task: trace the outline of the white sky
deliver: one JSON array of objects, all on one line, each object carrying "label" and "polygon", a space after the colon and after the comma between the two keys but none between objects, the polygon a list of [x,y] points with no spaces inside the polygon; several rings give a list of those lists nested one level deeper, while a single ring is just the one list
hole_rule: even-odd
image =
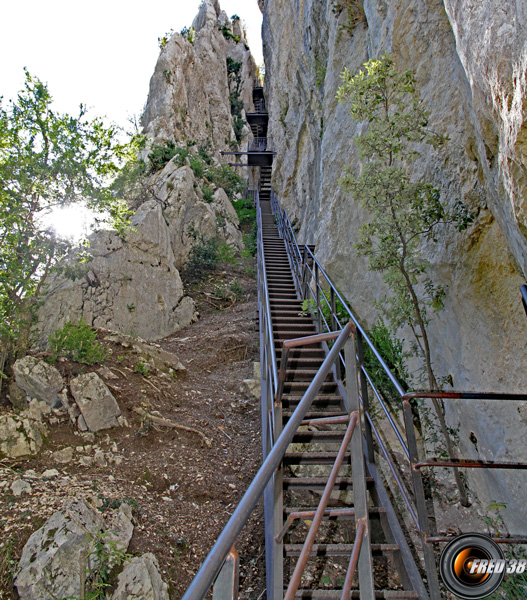
[{"label": "white sky", "polygon": [[[190,26],[198,10],[200,0],[155,0],[147,3],[127,0],[92,0],[80,3],[63,0],[11,0],[3,4],[0,22],[0,96],[4,96],[4,106],[8,99],[14,98],[23,85],[23,67],[48,84],[57,110],[75,114],[80,103],[87,105],[91,116],[104,116],[125,127],[128,116],[141,113],[148,94],[149,84],[159,54],[158,39],[170,30],[179,31],[185,26]],[[237,14],[246,23],[250,47],[258,65],[262,63],[261,34],[262,17],[255,0],[220,0],[220,6],[230,16]]]}]

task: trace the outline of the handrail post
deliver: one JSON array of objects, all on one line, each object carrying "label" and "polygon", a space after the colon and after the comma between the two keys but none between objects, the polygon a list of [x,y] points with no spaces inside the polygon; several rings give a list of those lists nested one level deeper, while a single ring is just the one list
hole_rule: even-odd
[{"label": "handrail post", "polygon": [[[338,329],[340,326],[337,316],[336,299],[333,287],[330,285],[330,293],[331,315],[331,328],[333,331]],[[336,375],[338,380],[342,380],[342,368],[340,356],[336,362]]]},{"label": "handrail post", "polygon": [[522,301],[524,309],[527,316],[527,285],[524,284],[520,286],[520,289],[522,297]]},{"label": "handrail post", "polygon": [[[360,389],[360,393],[362,401],[362,406],[365,414],[370,415],[370,407],[368,387],[368,383],[365,375],[363,371],[364,363],[364,347],[362,334],[359,330],[357,333],[357,349]],[[372,430],[370,422],[368,418],[365,418],[364,422],[366,445],[366,455],[368,462],[373,464],[375,461]]]},{"label": "handrail post", "polygon": [[318,321],[318,332],[322,334],[322,323],[320,303],[320,298],[319,275],[319,271],[318,262],[315,265],[315,274],[316,296],[317,317]]},{"label": "handrail post", "polygon": [[[355,327],[352,327],[352,333],[346,342],[344,349],[346,369],[346,391],[348,411],[350,415],[354,413],[358,415],[357,423],[354,434],[351,439],[350,443],[353,490],[354,513],[357,532],[362,529],[362,547],[358,559],[358,565],[360,596],[361,600],[369,600],[375,598],[373,574],[373,561],[371,551],[371,530],[369,521],[364,454],[358,381],[358,373],[356,357]],[[362,523],[366,529],[360,528]],[[352,567],[352,561],[350,561],[350,571]]]},{"label": "handrail post", "polygon": [[234,545],[233,545],[218,576],[213,586],[213,591],[212,600],[237,600],[239,593],[239,555]]},{"label": "handrail post", "polygon": [[412,409],[409,399],[403,400],[403,411],[406,434],[410,460],[410,465],[421,538],[426,571],[427,575],[429,592],[431,600],[441,600],[437,567],[433,547],[429,544],[427,540],[431,535],[431,528],[426,504],[426,500],[421,471],[414,468],[419,461],[416,438],[413,421]]}]

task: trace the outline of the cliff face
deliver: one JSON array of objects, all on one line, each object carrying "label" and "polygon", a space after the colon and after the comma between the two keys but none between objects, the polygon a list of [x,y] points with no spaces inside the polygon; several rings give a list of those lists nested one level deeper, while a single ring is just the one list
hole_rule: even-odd
[{"label": "cliff face", "polygon": [[[189,140],[199,142],[210,142],[217,152],[228,148],[230,140],[235,140],[231,110],[229,80],[226,62],[227,57],[241,64],[239,96],[247,110],[252,109],[252,91],[255,75],[255,65],[239,21],[232,24],[225,12],[221,11],[218,0],[207,0],[202,5],[193,23],[195,38],[191,42],[187,36],[176,33],[172,35],[162,50],[150,83],[149,97],[142,119],[142,124],[148,139],[159,142]],[[247,135],[250,130],[246,125],[242,134]]]},{"label": "cliff face", "polygon": [[[362,127],[351,119],[347,105],[338,104],[335,97],[344,67],[355,73],[365,61],[389,51],[400,68],[414,70],[422,99],[430,112],[430,128],[450,137],[446,146],[439,150],[427,150],[413,168],[412,177],[423,177],[441,189],[444,200],[451,204],[460,198],[477,213],[477,220],[466,233],[445,228],[438,242],[423,249],[432,266],[434,280],[447,290],[445,310],[435,315],[429,327],[435,370],[440,377],[451,376],[454,388],[518,392],[527,390],[527,322],[520,303],[519,286],[527,275],[526,154],[526,62],[525,7],[488,0],[427,0],[340,2],[363,7],[364,17],[350,32],[344,28],[348,21],[346,9],[339,12],[331,0],[265,0],[263,28],[267,99],[270,113],[270,127],[277,153],[273,175],[273,186],[299,232],[300,241],[316,245],[316,254],[367,327],[372,326],[379,314],[373,302],[387,292],[381,277],[367,270],[366,260],[356,256],[353,246],[366,215],[358,204],[343,191],[338,181],[346,165],[358,168],[359,162],[353,139]],[[460,451],[465,456],[510,460],[515,452],[519,461],[527,458],[526,446],[519,444],[521,428],[525,426],[523,407],[501,403],[497,420],[494,406],[478,403],[450,407],[449,416],[454,427],[461,420]],[[471,483],[485,502],[496,498],[496,489],[500,489],[499,500],[520,507],[520,478],[514,475],[497,474],[487,478],[479,473],[471,473]],[[525,531],[525,523],[508,516],[512,531]]]},{"label": "cliff face", "polygon": [[[82,317],[90,324],[153,340],[162,338],[185,326],[197,317],[193,300],[185,295],[180,273],[194,244],[215,237],[232,246],[242,248],[242,236],[237,215],[223,188],[204,180],[189,164],[192,158],[202,165],[202,170],[221,167],[220,151],[236,144],[235,115],[231,114],[233,93],[239,104],[238,138],[242,143],[250,130],[244,123],[244,112],[252,108],[252,92],[256,69],[238,20],[231,23],[216,0],[205,0],[195,20],[191,35],[173,33],[162,50],[151,82],[149,96],[142,122],[147,141],[142,157],[150,167],[149,153],[156,147],[177,147],[189,156],[179,161],[170,160],[142,180],[140,191],[134,193],[134,204],[138,207],[132,223],[134,229],[123,239],[114,232],[101,232],[91,236],[89,270],[84,278],[73,281],[60,277],[53,279],[40,314],[41,341],[66,321]],[[227,72],[228,56],[237,69],[234,77]],[[208,165],[199,159],[198,149],[207,157]],[[210,187],[206,198],[203,190]]]}]

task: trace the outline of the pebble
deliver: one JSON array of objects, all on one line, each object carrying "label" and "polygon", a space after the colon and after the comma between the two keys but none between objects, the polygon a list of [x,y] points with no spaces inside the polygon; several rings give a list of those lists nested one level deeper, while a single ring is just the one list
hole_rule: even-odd
[{"label": "pebble", "polygon": [[54,478],[59,476],[59,472],[55,469],[47,469],[49,470],[44,471],[41,476],[44,479],[49,479]]},{"label": "pebble", "polygon": [[11,486],[11,490],[14,496],[18,497],[24,494],[32,494],[32,489],[29,483],[23,480],[18,479],[13,482]]},{"label": "pebble", "polygon": [[72,461],[74,452],[72,447],[67,447],[53,453],[52,456],[53,460],[61,464],[66,464]]}]

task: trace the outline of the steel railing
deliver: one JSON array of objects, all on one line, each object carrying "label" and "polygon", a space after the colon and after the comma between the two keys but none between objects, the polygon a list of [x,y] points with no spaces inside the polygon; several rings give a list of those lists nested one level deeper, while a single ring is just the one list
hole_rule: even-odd
[{"label": "steel railing", "polygon": [[284,455],[296,432],[304,420],[305,416],[337,357],[354,331],[353,325],[348,324],[340,332],[334,332],[333,337],[335,341],[333,347],[327,356],[280,435],[274,442],[262,465],[204,562],[202,566],[184,595],[182,600],[202,600],[225,565],[231,570],[230,564],[226,560],[233,551],[233,547],[238,536],[246,523],[276,471],[280,466]]},{"label": "steel railing", "polygon": [[[436,459],[425,461],[419,457],[412,402],[418,399],[433,399],[443,402],[454,399],[462,401],[476,400],[489,401],[512,400],[527,401],[527,394],[515,394],[472,392],[407,392],[394,375],[350,308],[346,300],[316,258],[309,245],[299,245],[287,213],[279,205],[277,198],[273,193],[271,200],[280,235],[284,239],[297,291],[305,303],[306,311],[311,313],[319,334],[338,329],[342,321],[353,323],[356,328],[357,342],[357,356],[359,367],[360,398],[365,417],[365,452],[368,465],[374,468],[376,457],[374,450],[374,439],[394,478],[395,483],[408,512],[420,535],[428,582],[430,597],[434,600],[441,598],[435,558],[432,544],[450,541],[453,537],[435,535],[431,528],[421,470],[425,468],[444,468],[449,467],[466,468],[527,469],[527,464],[513,462],[503,463],[491,461],[458,459],[451,457],[447,460]],[[365,366],[364,351],[367,346],[378,364],[393,386],[396,397],[403,409],[403,429],[398,425],[388,405],[388,401],[374,383],[374,379]],[[406,459],[406,472],[393,460],[391,452],[379,432],[370,406],[371,400],[375,400],[380,412],[394,432]],[[526,537],[514,536],[509,538],[494,538],[498,543],[527,543]],[[521,288],[523,305],[527,314],[527,285]],[[403,482],[404,474],[411,476],[412,488],[409,492]],[[337,367],[346,368],[346,359],[340,352]]]},{"label": "steel railing", "polygon": [[269,152],[273,151],[273,142],[272,137],[253,137],[252,141],[248,141],[247,146],[247,152]]}]

